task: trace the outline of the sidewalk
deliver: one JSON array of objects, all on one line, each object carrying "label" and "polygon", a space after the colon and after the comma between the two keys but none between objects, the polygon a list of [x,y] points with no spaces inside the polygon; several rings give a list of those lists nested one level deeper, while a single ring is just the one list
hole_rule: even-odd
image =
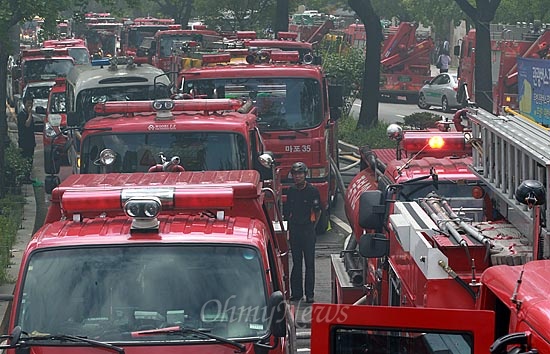
[{"label": "sidewalk", "polygon": [[[4,295],[13,294],[15,283],[19,273],[19,269],[21,264],[23,253],[35,230],[36,212],[36,204],[35,190],[41,188],[35,183],[34,185],[26,184],[22,186],[22,192],[25,199],[25,203],[23,211],[23,218],[19,229],[16,236],[15,242],[10,251],[12,259],[6,271],[6,275],[10,282],[0,286],[0,294]],[[6,334],[9,317],[9,310],[11,307],[11,302],[5,301],[0,301],[0,314],[2,321],[0,324],[0,334]],[[17,128],[11,111],[7,112],[8,120],[8,135],[12,142],[17,143]],[[32,175],[34,179],[40,178],[43,165],[35,163],[33,167]],[[35,151],[35,162],[39,158],[38,154],[42,152],[42,142],[38,135],[35,135],[37,142],[37,147]]]}]

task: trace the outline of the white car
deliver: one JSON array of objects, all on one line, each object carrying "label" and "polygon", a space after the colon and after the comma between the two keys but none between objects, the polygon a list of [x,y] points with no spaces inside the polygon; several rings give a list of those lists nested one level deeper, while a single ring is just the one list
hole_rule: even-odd
[{"label": "white car", "polygon": [[444,112],[448,112],[453,108],[461,108],[462,106],[457,100],[457,94],[459,86],[457,76],[451,73],[441,73],[428,82],[420,89],[418,97],[418,107],[422,109],[427,109],[433,106],[439,106]]},{"label": "white car", "polygon": [[[36,131],[42,131],[44,122],[45,114],[47,106],[49,94],[52,88],[55,84],[55,81],[43,81],[39,82],[32,82],[28,84],[23,90],[21,97],[18,102],[16,106],[16,112],[17,114],[24,109],[24,105],[23,98],[29,94],[33,96],[33,117]],[[38,107],[38,113],[36,112]]]}]

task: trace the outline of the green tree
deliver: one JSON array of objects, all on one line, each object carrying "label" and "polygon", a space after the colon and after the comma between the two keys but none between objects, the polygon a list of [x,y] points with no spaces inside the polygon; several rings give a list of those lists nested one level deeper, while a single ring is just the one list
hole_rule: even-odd
[{"label": "green tree", "polygon": [[349,5],[356,13],[360,20],[365,26],[367,38],[366,59],[364,65],[364,74],[362,78],[361,90],[361,99],[362,103],[357,124],[359,128],[367,129],[376,126],[378,122],[379,95],[380,67],[381,45],[383,38],[382,28],[379,15],[375,11],[370,0],[348,0]]},{"label": "green tree", "polygon": [[175,22],[181,24],[184,29],[193,14],[194,6],[194,0],[153,0],[154,4],[158,7],[158,11],[161,17],[169,18],[173,18]]},{"label": "green tree", "polygon": [[497,10],[494,21],[500,23],[504,23],[511,24],[519,22],[524,22],[531,23],[535,21],[539,21],[543,23],[550,21],[550,8],[547,0],[533,0],[526,2],[527,1],[511,0],[503,0]]},{"label": "green tree", "polygon": [[476,103],[482,108],[490,112],[493,112],[492,93],[492,76],[491,53],[490,24],[494,18],[496,11],[500,4],[501,0],[476,0],[476,8],[467,0],[455,0],[459,6],[470,18],[474,24],[476,29],[475,61],[476,65],[474,70],[475,80],[474,90]]},{"label": "green tree", "polygon": [[220,28],[231,31],[240,30],[263,30],[274,17],[276,4],[276,0],[202,0],[195,2],[196,13],[201,15],[211,28]]},{"label": "green tree", "polygon": [[[10,0],[0,0],[0,26],[3,30],[0,33],[0,171],[5,171],[5,150],[9,142],[7,134],[6,98],[7,68],[7,64],[9,56],[18,53],[18,37],[14,40],[10,37],[10,33],[15,33],[16,37],[19,32],[17,26],[22,21],[31,19],[35,16],[39,16],[45,19],[44,25],[47,31],[55,29],[55,21],[61,11],[72,6],[74,2],[67,0],[50,1],[20,0],[16,1]],[[0,173],[0,197],[3,197],[6,189],[3,173]]]}]

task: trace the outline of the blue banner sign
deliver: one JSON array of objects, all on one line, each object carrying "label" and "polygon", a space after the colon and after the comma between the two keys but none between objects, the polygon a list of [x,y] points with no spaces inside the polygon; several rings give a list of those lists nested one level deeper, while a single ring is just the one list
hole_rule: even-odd
[{"label": "blue banner sign", "polygon": [[518,91],[519,107],[520,113],[529,117],[540,124],[550,128],[550,60],[537,59],[517,58],[518,72]]}]

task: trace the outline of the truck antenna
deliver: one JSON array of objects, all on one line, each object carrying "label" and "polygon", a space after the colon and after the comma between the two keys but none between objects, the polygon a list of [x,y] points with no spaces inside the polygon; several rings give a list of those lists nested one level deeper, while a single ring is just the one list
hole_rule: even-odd
[{"label": "truck antenna", "polygon": [[524,267],[522,267],[519,277],[517,280],[515,288],[510,300],[512,303],[516,305],[516,310],[519,311],[522,303],[522,301],[517,299],[519,288],[522,282],[522,279],[524,271]]}]

